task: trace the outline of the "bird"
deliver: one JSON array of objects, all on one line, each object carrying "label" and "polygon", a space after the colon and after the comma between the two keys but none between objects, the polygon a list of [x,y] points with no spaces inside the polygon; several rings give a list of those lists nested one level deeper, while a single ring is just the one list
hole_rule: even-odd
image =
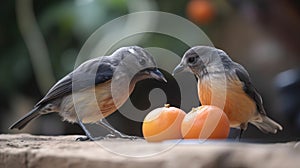
[{"label": "bird", "polygon": [[194,46],[187,50],[184,54],[180,62],[173,71],[173,75],[183,71],[187,71],[193,73],[198,79],[197,87],[198,91],[198,97],[202,105],[214,105],[224,110],[229,120],[231,128],[236,128],[240,129],[239,139],[241,138],[242,134],[247,128],[249,123],[251,123],[264,133],[272,133],[274,134],[283,129],[283,127],[272,119],[268,117],[263,105],[263,100],[257,89],[255,88],[247,70],[241,65],[233,61],[223,50],[209,46]]},{"label": "bird", "polygon": [[88,60],[80,65],[71,72],[58,81],[34,107],[32,110],[20,119],[10,126],[10,129],[22,129],[32,120],[42,115],[50,113],[57,113],[61,116],[63,120],[72,123],[78,123],[86,134],[86,137],[80,137],[76,139],[80,141],[89,140],[93,141],[94,140],[102,139],[104,137],[92,137],[90,133],[83,124],[95,123],[105,128],[110,132],[109,137],[128,138],[133,140],[134,136],[128,136],[116,130],[102,120],[122,106],[132,92],[137,82],[146,79],[155,79],[159,81],[167,82],[163,74],[160,72],[154,59],[146,50],[138,46],[129,46],[127,47],[122,47],[118,49],[110,55],[106,56],[101,56]]}]

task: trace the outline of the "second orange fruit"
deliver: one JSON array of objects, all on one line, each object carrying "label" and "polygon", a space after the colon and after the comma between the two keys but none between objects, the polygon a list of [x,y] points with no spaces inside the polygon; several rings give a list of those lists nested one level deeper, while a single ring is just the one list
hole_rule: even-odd
[{"label": "second orange fruit", "polygon": [[226,115],[223,111],[223,110],[217,107],[208,105],[204,105],[196,108],[193,108],[191,112],[188,113],[182,121],[181,130],[184,139],[224,139],[228,137],[230,129],[230,126],[229,121]]}]

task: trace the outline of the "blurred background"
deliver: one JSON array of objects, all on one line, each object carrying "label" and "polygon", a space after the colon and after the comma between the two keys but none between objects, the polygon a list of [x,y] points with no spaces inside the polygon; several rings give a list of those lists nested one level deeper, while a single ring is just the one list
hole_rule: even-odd
[{"label": "blurred background", "polygon": [[[75,124],[61,122],[60,116],[50,114],[33,121],[23,131],[7,130],[10,125],[30,110],[42,97],[54,83],[73,69],[80,50],[90,35],[98,28],[111,20],[131,12],[147,10],[161,11],[175,14],[190,20],[202,29],[207,35],[215,46],[224,50],[236,61],[244,65],[249,72],[255,85],[263,97],[266,110],[269,116],[283,125],[284,130],[275,135],[265,135],[251,125],[244,135],[245,139],[262,142],[287,141],[299,140],[300,136],[300,2],[296,0],[275,1],[269,0],[250,0],[246,1],[234,0],[122,0],[54,0],[50,1],[22,0],[13,1],[7,0],[2,2],[0,20],[0,133],[26,133],[52,135],[71,134],[83,134],[81,128]],[[132,102],[140,109],[146,108],[149,104],[149,100],[141,101],[141,96],[148,94],[152,88],[162,88],[166,93],[168,102],[175,106],[179,106],[180,98],[176,92],[177,84],[169,74],[165,73],[169,81],[168,86],[149,80],[139,83],[131,97]],[[179,55],[181,55],[189,48],[181,42],[168,36],[153,34],[138,44],[143,47],[160,47],[170,50]],[[142,136],[141,123],[129,120],[117,112],[108,117],[108,122],[120,131],[130,135]]]}]

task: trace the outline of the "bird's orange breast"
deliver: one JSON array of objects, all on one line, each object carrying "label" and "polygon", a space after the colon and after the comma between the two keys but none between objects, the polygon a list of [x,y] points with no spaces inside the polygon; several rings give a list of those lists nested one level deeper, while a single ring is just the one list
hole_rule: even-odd
[{"label": "bird's orange breast", "polygon": [[119,85],[114,85],[114,87],[112,87],[112,82],[108,81],[102,84],[95,87],[95,92],[98,106],[103,116],[105,117],[113,113],[114,112],[123,105],[133,91],[134,85],[127,85],[129,84],[125,81],[124,80],[117,83]]},{"label": "bird's orange breast", "polygon": [[[63,116],[64,120],[67,120],[71,122],[77,122],[77,117],[84,123],[93,123],[98,121],[101,119],[106,117],[116,111],[126,101],[133,89],[133,86],[130,86],[129,89],[124,88],[126,85],[121,82],[119,87],[115,88],[112,89],[111,84],[111,80],[110,80],[91,88],[78,92],[72,94],[63,99],[62,105],[63,104],[60,114]],[[112,92],[113,89],[115,89],[114,95]]]},{"label": "bird's orange breast", "polygon": [[223,78],[213,77],[208,78],[204,78],[198,81],[198,94],[200,101],[202,105],[214,105],[224,110],[228,117],[229,118],[231,127],[238,127],[242,123],[246,123],[255,115],[256,111],[256,106],[254,101],[244,92],[243,88],[243,84],[236,78],[229,78],[227,77]]}]

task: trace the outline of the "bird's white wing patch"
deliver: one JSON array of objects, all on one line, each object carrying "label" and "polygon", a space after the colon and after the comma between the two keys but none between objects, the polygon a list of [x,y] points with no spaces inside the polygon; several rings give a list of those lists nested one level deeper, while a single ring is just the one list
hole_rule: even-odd
[{"label": "bird's white wing patch", "polygon": [[133,49],[131,48],[127,50],[129,51],[129,52],[133,54],[136,54],[136,51]]}]

